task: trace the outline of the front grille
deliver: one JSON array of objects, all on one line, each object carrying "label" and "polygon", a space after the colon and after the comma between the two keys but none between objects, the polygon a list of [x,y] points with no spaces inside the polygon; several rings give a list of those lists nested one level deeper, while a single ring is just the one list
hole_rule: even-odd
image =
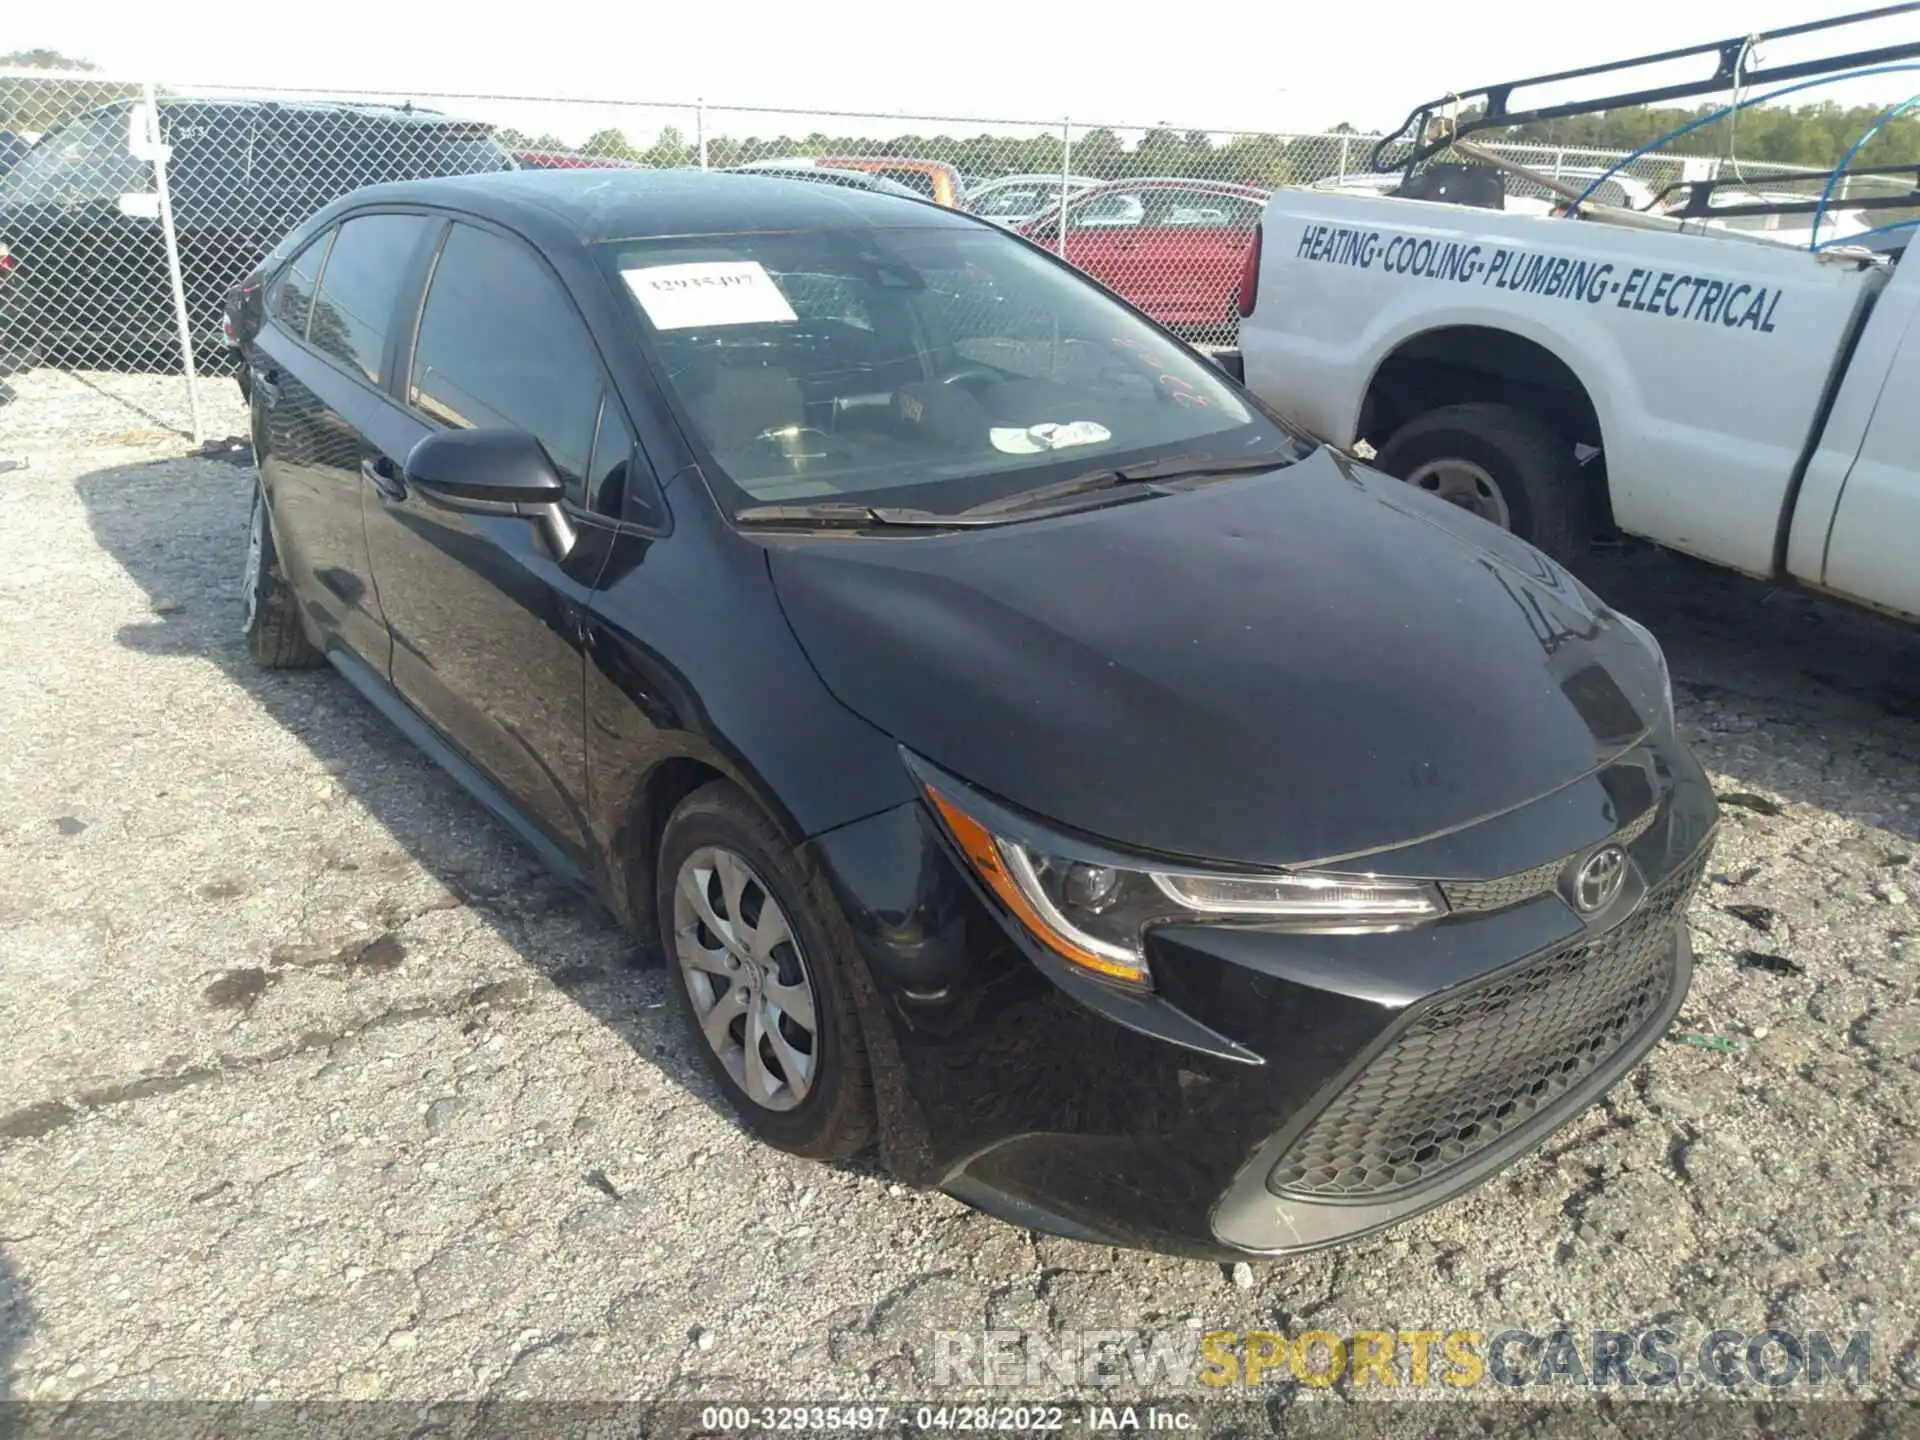
[{"label": "front grille", "polygon": [[1569,862],[1565,857],[1527,870],[1488,881],[1442,882],[1441,889],[1450,909],[1457,913],[1478,913],[1508,908],[1551,891]]},{"label": "front grille", "polygon": [[1288,1195],[1344,1199],[1372,1197],[1434,1182],[1490,1145],[1549,1113],[1561,1098],[1635,1039],[1661,1010],[1677,983],[1671,927],[1691,896],[1708,859],[1704,853],[1650,891],[1634,913],[1610,931],[1494,974],[1428,1005],[1304,1129],[1269,1176],[1269,1188]]},{"label": "front grille", "polygon": [[[1449,881],[1441,883],[1441,890],[1451,910],[1456,913],[1483,913],[1502,909],[1528,901],[1553,890],[1561,875],[1576,857],[1565,856],[1527,870],[1485,881]],[[1629,822],[1609,838],[1610,842],[1628,848],[1652,826],[1659,813],[1658,807],[1649,807],[1643,814]]]}]

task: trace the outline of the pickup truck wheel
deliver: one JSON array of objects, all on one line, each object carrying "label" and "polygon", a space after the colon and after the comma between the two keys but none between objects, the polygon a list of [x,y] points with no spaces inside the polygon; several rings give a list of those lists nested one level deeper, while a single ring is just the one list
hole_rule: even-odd
[{"label": "pickup truck wheel", "polygon": [[1378,454],[1377,467],[1509,530],[1566,564],[1579,561],[1590,547],[1592,528],[1588,489],[1571,445],[1535,415],[1506,405],[1471,403],[1439,408],[1417,417],[1395,433]]}]

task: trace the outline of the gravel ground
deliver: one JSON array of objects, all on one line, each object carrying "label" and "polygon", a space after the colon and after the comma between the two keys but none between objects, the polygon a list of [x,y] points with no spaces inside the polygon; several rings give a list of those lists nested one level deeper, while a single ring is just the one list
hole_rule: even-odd
[{"label": "gravel ground", "polygon": [[[1713,774],[1727,813],[1712,875],[1691,915],[1699,974],[1675,1033],[1598,1107],[1481,1191],[1369,1243],[1244,1271],[1034,1236],[894,1184],[869,1164],[819,1167],[753,1144],[724,1117],[677,1026],[664,971],[629,969],[626,937],[559,884],[330,673],[261,673],[245,659],[235,605],[250,473],[246,463],[199,458],[127,403],[167,416],[178,381],[119,379],[114,393],[46,372],[16,378],[0,416],[0,455],[26,458],[0,485],[0,1311],[0,1398],[928,1396],[935,1330],[1110,1328],[1636,1328],[1873,1331],[1875,1393],[1920,1396],[1920,1126],[1920,865],[1920,635],[1648,552],[1608,561],[1599,587],[1667,643],[1685,733]],[[244,429],[236,392],[210,385],[211,434]],[[1724,1036],[1727,1052],[1677,1041]]]}]

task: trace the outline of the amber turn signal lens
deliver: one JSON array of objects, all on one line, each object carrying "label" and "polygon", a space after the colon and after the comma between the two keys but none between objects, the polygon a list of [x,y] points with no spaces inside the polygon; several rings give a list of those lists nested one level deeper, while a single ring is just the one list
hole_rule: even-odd
[{"label": "amber turn signal lens", "polygon": [[1139,986],[1147,982],[1143,969],[1111,959],[1073,941],[1047,920],[1010,873],[994,835],[934,787],[928,786],[926,792],[941,820],[981,880],[1037,940],[1069,963],[1105,978]]}]

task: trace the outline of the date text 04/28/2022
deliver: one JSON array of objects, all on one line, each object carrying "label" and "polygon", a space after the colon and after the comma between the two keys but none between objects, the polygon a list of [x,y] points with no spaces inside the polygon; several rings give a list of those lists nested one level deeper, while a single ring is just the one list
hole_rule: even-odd
[{"label": "date text 04/28/2022", "polygon": [[1190,1409],[1159,1404],[1014,1404],[977,1402],[973,1403],[923,1404],[899,1410],[887,1405],[768,1405],[724,1404],[704,1406],[700,1418],[701,1432],[717,1434],[765,1432],[893,1433],[888,1424],[924,1433],[1005,1434],[1029,1435],[1062,1433],[1070,1430],[1088,1433],[1191,1433],[1200,1429],[1200,1417]]}]

